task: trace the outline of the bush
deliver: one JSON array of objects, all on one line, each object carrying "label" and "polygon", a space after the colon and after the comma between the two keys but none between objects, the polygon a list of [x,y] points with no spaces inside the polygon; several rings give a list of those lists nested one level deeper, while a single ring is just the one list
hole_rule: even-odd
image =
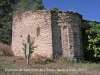
[{"label": "bush", "polygon": [[11,49],[11,46],[10,46],[6,44],[0,43],[0,56],[13,56],[13,53]]}]

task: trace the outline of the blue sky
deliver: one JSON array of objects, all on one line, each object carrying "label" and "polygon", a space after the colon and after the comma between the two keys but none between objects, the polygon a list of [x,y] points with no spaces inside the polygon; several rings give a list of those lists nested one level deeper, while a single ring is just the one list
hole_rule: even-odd
[{"label": "blue sky", "polygon": [[49,9],[53,7],[58,7],[60,11],[61,9],[62,11],[66,10],[71,11],[72,10],[79,13],[83,15],[83,19],[91,20],[95,20],[99,22],[100,22],[100,0],[43,0],[43,3],[47,9]]}]

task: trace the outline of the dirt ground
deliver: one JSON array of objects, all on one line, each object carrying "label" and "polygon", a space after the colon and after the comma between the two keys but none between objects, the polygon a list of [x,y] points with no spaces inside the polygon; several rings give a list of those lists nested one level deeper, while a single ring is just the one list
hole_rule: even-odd
[{"label": "dirt ground", "polygon": [[20,57],[0,57],[0,75],[100,75],[100,63],[96,64],[98,63],[83,62],[85,63],[81,62],[74,62],[74,63],[67,61],[66,60],[61,58],[57,60],[51,61],[50,63],[50,61],[38,63],[34,63],[34,61],[30,60],[29,66],[28,64],[27,66],[26,59],[24,59]]}]

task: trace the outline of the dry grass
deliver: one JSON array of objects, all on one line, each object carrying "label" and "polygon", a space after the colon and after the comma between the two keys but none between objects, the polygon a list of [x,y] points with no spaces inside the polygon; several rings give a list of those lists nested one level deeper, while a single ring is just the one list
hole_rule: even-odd
[{"label": "dry grass", "polygon": [[0,43],[0,56],[13,56],[13,53],[11,49],[11,46],[10,46],[6,44]]},{"label": "dry grass", "polygon": [[33,56],[31,60],[34,62],[32,63],[44,64],[48,62],[46,61],[51,61],[47,56],[43,56],[36,54],[34,58]]},{"label": "dry grass", "polygon": [[[32,63],[32,62],[30,59],[30,63],[27,67],[26,59],[22,59],[21,57],[9,57],[5,56],[7,57],[0,57],[0,74],[5,75],[100,75],[100,64],[85,62],[87,63],[81,62],[73,62],[75,63],[67,61],[66,59],[62,57],[58,59],[58,58],[54,60],[56,62],[51,62],[43,64],[36,63]],[[5,71],[5,69],[16,69],[14,70],[18,69],[18,70],[22,69],[24,71]],[[70,69],[70,71],[65,71],[62,69]],[[72,69],[78,69],[75,71]],[[81,71],[77,71],[79,69],[81,69]]]},{"label": "dry grass", "polygon": [[[5,75],[100,75],[100,63],[96,64],[98,63],[84,62],[71,62],[66,59],[67,58],[61,57],[57,57],[53,60],[52,61],[48,59],[46,58],[48,57],[44,56],[36,55],[36,58],[31,59],[29,63],[29,65],[27,65],[27,60],[22,57],[9,57],[7,56],[12,56],[13,54],[11,50],[11,47],[5,44],[1,43],[0,44],[0,56],[1,54],[0,59],[0,74]],[[68,69],[69,71],[66,70]],[[17,70],[19,71],[16,71]]]},{"label": "dry grass", "polygon": [[[75,62],[73,63],[68,61],[64,58],[62,57],[58,59],[54,60],[56,62],[51,62],[43,64],[36,63],[32,63],[31,59],[30,62],[30,63],[27,67],[26,59],[22,59],[21,57],[9,57],[5,56],[7,57],[0,57],[0,73],[3,75],[99,75],[100,73],[100,64],[92,63],[86,62],[88,63],[80,62],[79,63]],[[18,69],[18,70],[22,69],[24,71],[5,71],[5,69],[16,69],[14,70]],[[70,71],[65,71],[62,69],[71,69]],[[75,71],[72,69],[77,69],[76,71]],[[81,71],[77,71],[79,69],[81,69]]]}]

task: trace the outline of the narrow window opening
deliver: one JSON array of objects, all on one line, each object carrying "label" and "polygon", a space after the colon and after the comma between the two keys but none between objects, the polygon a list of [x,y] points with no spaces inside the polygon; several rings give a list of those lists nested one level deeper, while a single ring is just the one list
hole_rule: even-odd
[{"label": "narrow window opening", "polygon": [[61,37],[58,38],[61,39]]},{"label": "narrow window opening", "polygon": [[40,36],[40,27],[38,27],[37,30],[37,37]]},{"label": "narrow window opening", "polygon": [[0,28],[3,28],[3,24],[0,24]]}]

